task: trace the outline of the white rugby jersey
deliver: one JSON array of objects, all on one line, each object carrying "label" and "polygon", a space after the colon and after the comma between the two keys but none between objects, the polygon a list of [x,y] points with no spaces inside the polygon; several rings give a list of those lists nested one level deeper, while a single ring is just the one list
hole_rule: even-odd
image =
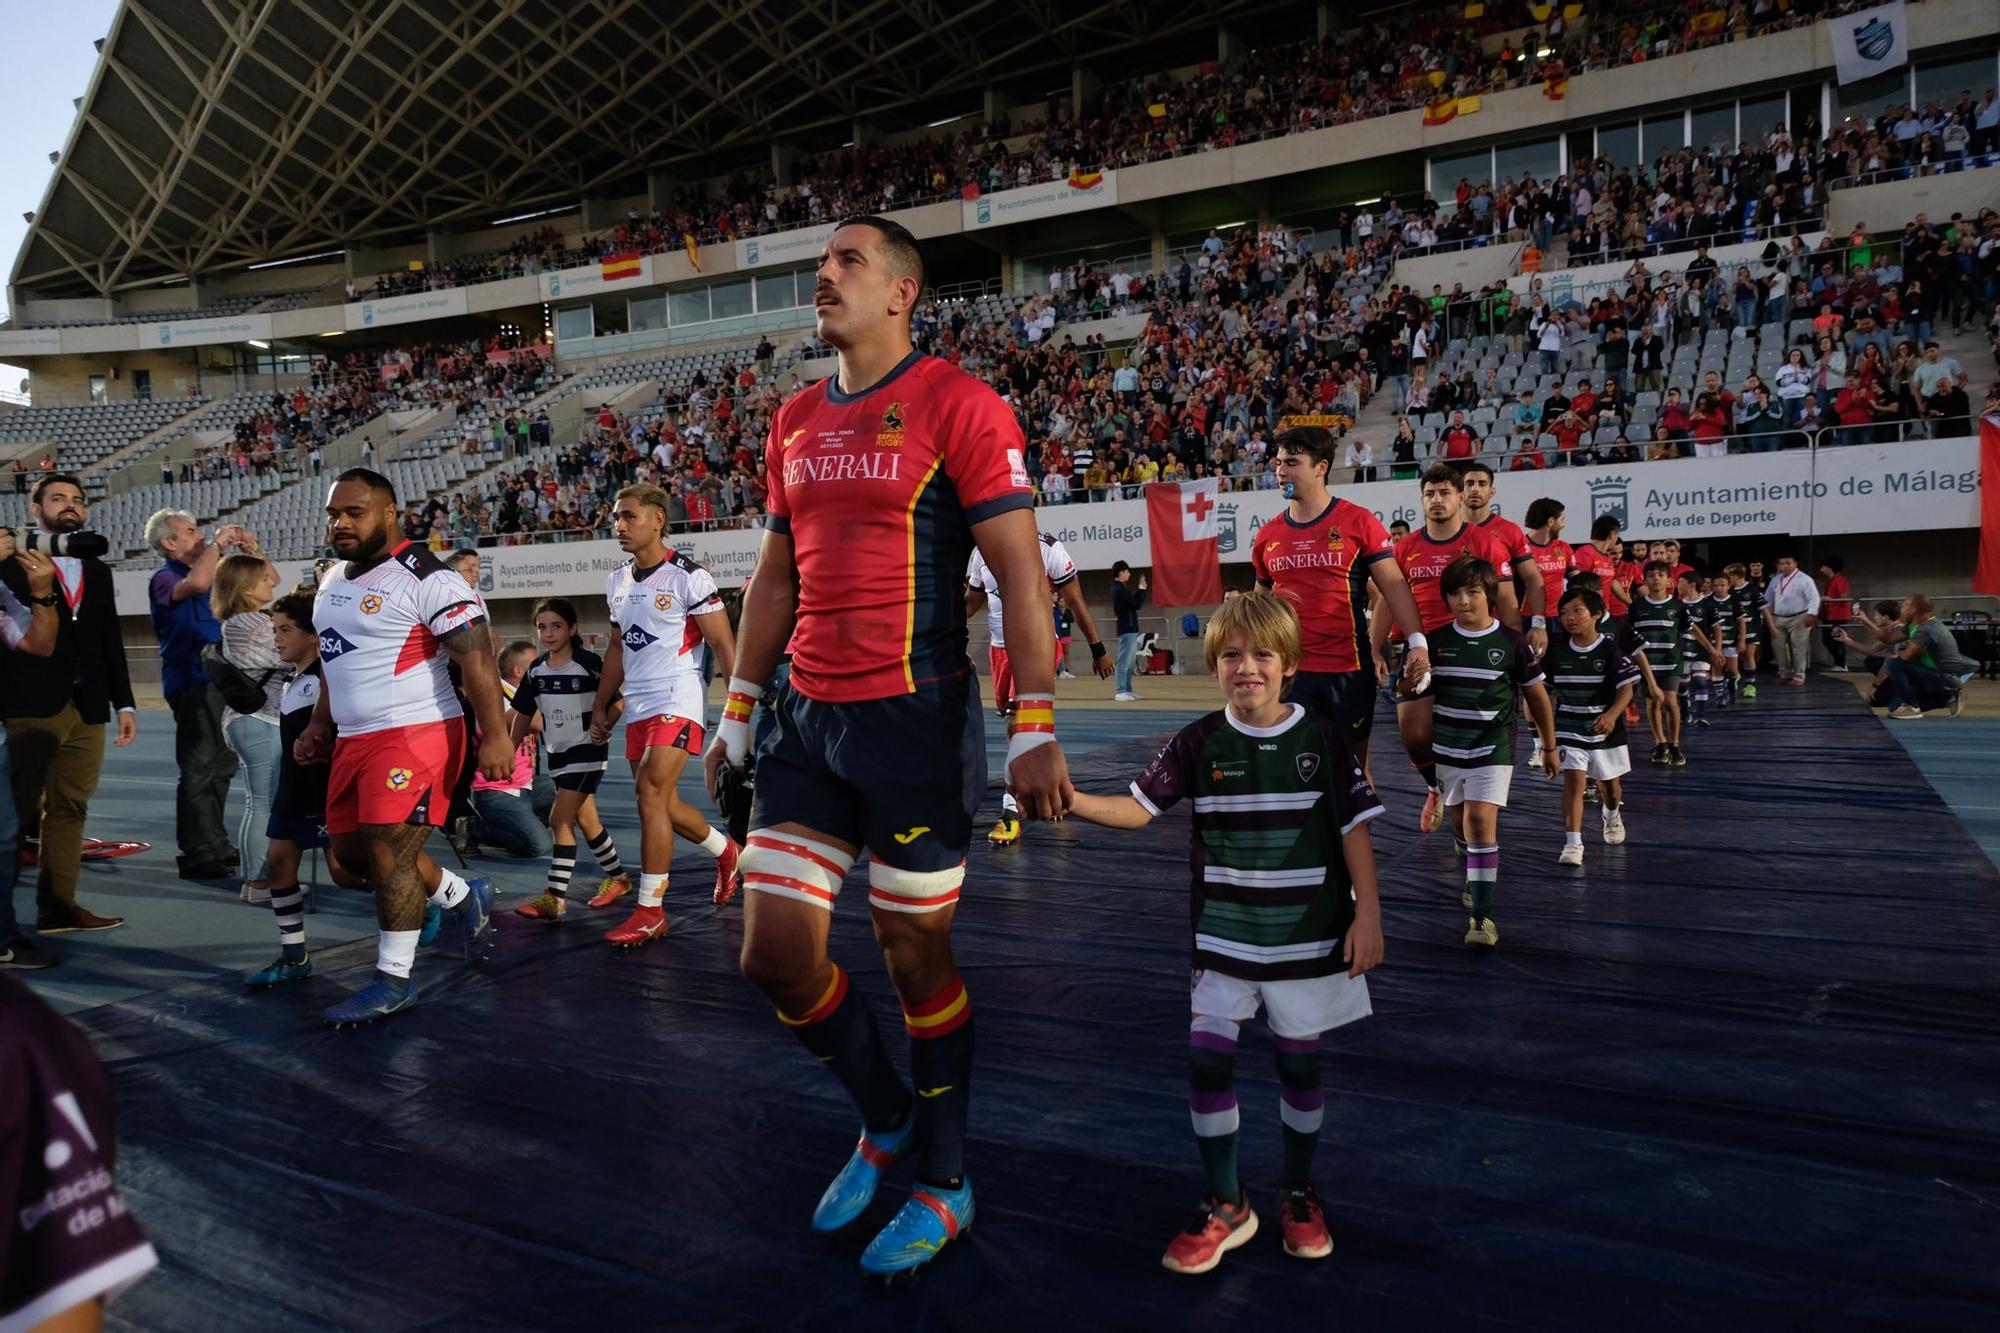
[{"label": "white rugby jersey", "polygon": [[670,551],[665,561],[641,577],[631,562],[608,575],[605,594],[610,621],[619,629],[627,719],[636,720],[670,713],[686,691],[676,687],[690,677],[698,677],[698,659],[694,651],[703,641],[693,617],[722,609],[719,593],[711,575],[682,554]]},{"label": "white rugby jersey", "polygon": [[532,719],[539,711],[543,721],[542,744],[550,776],[602,771],[607,767],[608,744],[592,744],[588,734],[591,710],[603,670],[601,658],[581,648],[572,650],[572,660],[560,668],[549,665],[547,653],[535,658],[511,698],[511,707]]},{"label": "white rugby jersey", "polygon": [[[983,590],[986,595],[986,613],[990,639],[993,646],[1004,648],[1003,611],[999,587],[980,551],[975,548],[970,561],[967,578],[968,586]],[[1075,580],[1078,576],[1073,561],[1063,544],[1053,536],[1045,533],[1040,535],[1043,564],[1051,589],[1059,588]]]},{"label": "white rugby jersey", "polygon": [[483,606],[464,579],[421,546],[405,541],[378,563],[357,575],[347,561],[333,567],[320,584],[315,600],[314,617],[331,713],[340,735],[355,735],[457,718],[463,715],[447,670],[448,656],[438,637],[485,619]]}]

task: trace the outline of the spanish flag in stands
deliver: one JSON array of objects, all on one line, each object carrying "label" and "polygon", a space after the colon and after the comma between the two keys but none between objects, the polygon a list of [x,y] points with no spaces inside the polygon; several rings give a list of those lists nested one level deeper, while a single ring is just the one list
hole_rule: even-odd
[{"label": "spanish flag in stands", "polygon": [[1072,170],[1068,178],[1068,184],[1073,190],[1089,190],[1101,183],[1104,178],[1103,171],[1088,171],[1078,168]]},{"label": "spanish flag in stands", "polygon": [[701,272],[698,253],[698,244],[692,232],[684,232],[682,237],[686,253],[695,272]]},{"label": "spanish flag in stands", "polygon": [[1427,106],[1424,111],[1422,123],[1428,127],[1441,126],[1461,115],[1476,114],[1481,108],[1481,99],[1476,96],[1445,97]]},{"label": "spanish flag in stands", "polygon": [[1722,30],[1728,21],[1726,11],[1719,9],[1711,9],[1696,14],[1689,20],[1689,30],[1694,33],[1701,34],[1716,32]]},{"label": "spanish flag in stands", "polygon": [[1167,108],[1164,102],[1155,102],[1148,105],[1147,112],[1150,118],[1157,119],[1165,118],[1167,114]]},{"label": "spanish flag in stands", "polygon": [[601,276],[605,282],[641,276],[641,261],[638,253],[626,252],[609,257],[601,262]]},{"label": "spanish flag in stands", "polygon": [[1566,95],[1568,80],[1566,76],[1550,77],[1545,81],[1543,90],[1545,98],[1552,100],[1562,100]]}]

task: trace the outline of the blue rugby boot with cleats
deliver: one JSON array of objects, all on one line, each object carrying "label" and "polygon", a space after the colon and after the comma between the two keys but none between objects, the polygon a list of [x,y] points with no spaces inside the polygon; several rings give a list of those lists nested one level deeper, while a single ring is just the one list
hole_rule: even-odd
[{"label": "blue rugby boot with cleats", "polygon": [[443,909],[436,904],[427,904],[424,919],[419,933],[418,944],[420,948],[433,944],[437,938],[443,923]]},{"label": "blue rugby boot with cleats", "polygon": [[899,1128],[879,1133],[871,1132],[864,1126],[853,1154],[824,1192],[813,1214],[811,1225],[815,1231],[831,1232],[846,1226],[860,1216],[871,1203],[883,1174],[910,1153],[913,1141],[915,1116],[913,1109]]},{"label": "blue rugby boot with cleats", "polygon": [[379,972],[367,986],[326,1009],[323,1015],[325,1021],[336,1027],[364,1024],[392,1015],[414,1005],[419,997],[414,985],[403,979],[391,978]]},{"label": "blue rugby boot with cleats", "polygon": [[469,961],[477,960],[483,953],[490,935],[492,906],[495,894],[494,882],[489,876],[467,879],[468,894],[451,912],[452,930],[445,934],[443,947]]},{"label": "blue rugby boot with cleats", "polygon": [[864,1272],[872,1276],[891,1277],[914,1270],[933,1260],[945,1246],[968,1231],[974,1216],[974,1201],[969,1179],[955,1190],[918,1183],[907,1202],[868,1246],[860,1260]]}]

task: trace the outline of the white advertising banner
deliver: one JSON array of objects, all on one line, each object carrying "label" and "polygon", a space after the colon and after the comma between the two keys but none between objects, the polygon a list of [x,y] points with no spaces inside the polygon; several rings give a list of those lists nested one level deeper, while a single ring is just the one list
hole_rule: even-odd
[{"label": "white advertising banner", "polygon": [[1909,60],[1909,40],[1905,5],[1899,0],[1893,3],[1824,20],[1824,27],[1833,52],[1838,82],[1844,85],[1903,67]]},{"label": "white advertising banner", "polygon": [[734,241],[735,263],[737,270],[784,264],[817,263],[826,244],[836,229],[835,224],[829,223],[816,227],[743,238]]},{"label": "white advertising banner", "polygon": [[633,291],[654,285],[654,255],[638,256],[638,273],[633,276],[605,279],[601,263],[544,273],[540,277],[544,298],[551,300],[600,295],[610,288]]},{"label": "white advertising banner", "polygon": [[[1581,541],[1598,514],[1615,514],[1626,536],[1641,538],[1910,531],[1979,526],[1979,464],[1976,438],[1965,438],[1642,464],[1502,474],[1497,480],[1495,509],[1518,522],[1534,499],[1547,495],[1564,503],[1568,540]],[[1104,569],[1120,558],[1136,563],[1147,560],[1146,502],[1135,500],[1044,507],[1037,511],[1041,529],[1063,541],[1079,569]],[[1218,506],[1218,551],[1223,562],[1247,562],[1255,531],[1284,507],[1279,491],[1222,493]],[[1336,496],[1371,509],[1383,523],[1422,523],[1416,481],[1336,485]]]},{"label": "white advertising banner", "polygon": [[344,324],[349,331],[468,314],[467,290],[461,287],[379,298],[348,304],[343,307]]},{"label": "white advertising banner", "polygon": [[[482,548],[480,592],[490,598],[602,595],[607,574],[629,558],[609,539],[519,546]],[[739,587],[753,572],[763,532],[759,529],[673,535],[672,549],[707,567],[720,587]]]},{"label": "white advertising banner", "polygon": [[1117,203],[1116,172],[1108,170],[1091,176],[1072,177],[979,196],[962,202],[964,228],[968,231],[1085,211]]},{"label": "white advertising banner", "polygon": [[269,314],[243,314],[235,316],[160,322],[150,326],[153,335],[146,341],[153,347],[168,347],[223,344],[251,340],[269,340],[272,335],[272,320]]},{"label": "white advertising banner", "polygon": [[53,328],[24,330],[0,331],[0,356],[19,355],[57,354],[63,350],[61,330]]}]

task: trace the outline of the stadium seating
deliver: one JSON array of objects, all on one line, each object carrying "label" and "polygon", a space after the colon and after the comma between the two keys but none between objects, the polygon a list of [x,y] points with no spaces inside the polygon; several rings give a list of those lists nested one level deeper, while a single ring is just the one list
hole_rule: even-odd
[{"label": "stadium seating", "polygon": [[0,415],[0,448],[45,441],[55,446],[57,464],[61,469],[79,471],[169,423],[201,403],[203,399],[156,399],[121,402],[60,406],[27,406]]}]

